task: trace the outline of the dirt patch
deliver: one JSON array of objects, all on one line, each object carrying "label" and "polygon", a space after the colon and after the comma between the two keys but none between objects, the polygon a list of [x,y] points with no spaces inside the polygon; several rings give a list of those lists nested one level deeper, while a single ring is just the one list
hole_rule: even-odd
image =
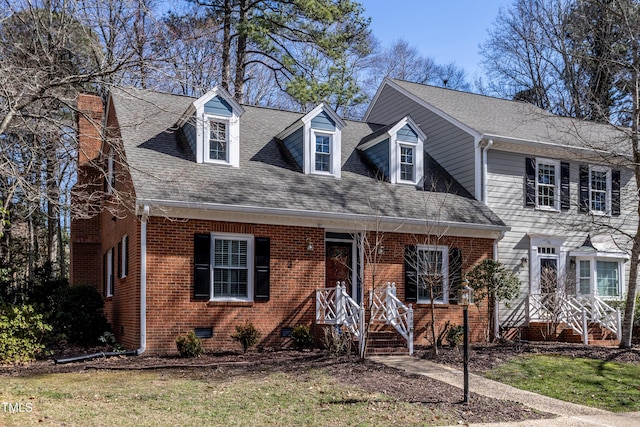
[{"label": "dirt patch", "polygon": [[[191,359],[184,359],[176,357],[147,357],[143,356],[98,358],[92,360],[66,364],[56,364],[51,360],[38,361],[29,365],[0,367],[0,375],[13,376],[26,376],[79,371],[87,369],[163,369],[224,370],[226,375],[242,375],[248,373],[294,372],[298,375],[304,375],[314,369],[321,369],[342,383],[358,386],[368,391],[383,393],[399,401],[422,404],[450,415],[464,423],[471,422],[495,422],[542,418],[549,415],[540,413],[516,403],[489,398],[471,393],[471,404],[463,404],[461,390],[447,384],[422,376],[411,374],[370,361],[360,362],[353,357],[331,358],[321,351],[306,352],[290,351],[253,351],[245,354],[233,352],[213,353]],[[556,354],[573,357],[582,357],[623,362],[640,363],[640,348],[626,350],[565,344],[509,344],[504,344],[472,347],[470,351],[470,371],[475,372],[487,370],[514,357],[526,354]],[[462,367],[463,354],[461,349],[447,347],[440,349],[438,357],[434,356],[430,348],[417,348],[416,357],[426,358],[458,368]],[[84,352],[93,353],[101,350],[94,348]],[[67,350],[65,357],[73,355]]]}]

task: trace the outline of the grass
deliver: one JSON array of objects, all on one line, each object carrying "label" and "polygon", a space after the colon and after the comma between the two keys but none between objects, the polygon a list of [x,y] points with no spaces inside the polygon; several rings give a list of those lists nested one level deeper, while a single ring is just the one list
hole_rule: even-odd
[{"label": "grass", "polygon": [[485,376],[519,388],[562,400],[616,412],[625,412],[640,411],[640,365],[602,361],[598,360],[555,356],[533,355],[514,359],[486,373]]},{"label": "grass", "polygon": [[22,403],[23,412],[11,413],[0,404],[0,425],[7,426],[54,425],[77,426],[163,426],[167,425],[196,426],[244,426],[251,425],[270,426],[293,425],[318,426],[433,425],[455,424],[456,420],[421,405],[395,401],[384,395],[341,384],[321,371],[299,374],[249,374],[235,377],[219,371],[169,370],[161,371],[92,371],[25,377],[4,377],[0,383],[0,402]]}]

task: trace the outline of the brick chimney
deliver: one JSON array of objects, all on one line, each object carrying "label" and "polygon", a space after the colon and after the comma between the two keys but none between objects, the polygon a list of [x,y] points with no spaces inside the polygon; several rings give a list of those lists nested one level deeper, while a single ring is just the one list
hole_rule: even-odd
[{"label": "brick chimney", "polygon": [[100,166],[96,163],[99,159],[102,141],[103,114],[104,110],[101,98],[95,95],[79,94],[77,104],[78,156],[77,181],[72,190],[71,207],[70,242],[70,281],[72,285],[82,284],[95,286],[100,292],[102,283],[101,224],[100,220],[101,202],[100,196],[95,197],[101,193],[103,179]]},{"label": "brick chimney", "polygon": [[77,115],[78,133],[78,167],[84,166],[98,158],[101,149],[102,137],[101,133],[103,113],[104,110],[101,98],[97,96],[88,94],[79,94],[77,104],[78,111]]}]

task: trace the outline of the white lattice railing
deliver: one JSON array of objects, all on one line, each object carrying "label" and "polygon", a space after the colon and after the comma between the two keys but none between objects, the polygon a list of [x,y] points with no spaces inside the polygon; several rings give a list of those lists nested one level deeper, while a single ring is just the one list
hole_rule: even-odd
[{"label": "white lattice railing", "polygon": [[529,321],[539,321],[565,323],[583,337],[583,343],[588,344],[588,323],[596,323],[614,333],[619,340],[620,334],[620,312],[607,304],[601,299],[596,296],[576,296],[558,292],[545,294],[530,294],[528,300],[529,311],[528,316]]},{"label": "white lattice railing", "polygon": [[346,290],[345,282],[337,282],[336,287],[319,289],[316,292],[316,320],[317,324],[343,325],[347,328],[354,338],[358,339],[359,347],[359,353],[362,357],[365,349],[365,341],[364,308],[349,296]]},{"label": "white lattice railing", "polygon": [[370,291],[371,309],[371,321],[382,321],[393,326],[397,331],[407,342],[410,356],[413,354],[413,310],[411,305],[407,306],[398,299],[396,295],[396,287],[395,282],[391,283],[387,282],[386,287],[376,290]]}]

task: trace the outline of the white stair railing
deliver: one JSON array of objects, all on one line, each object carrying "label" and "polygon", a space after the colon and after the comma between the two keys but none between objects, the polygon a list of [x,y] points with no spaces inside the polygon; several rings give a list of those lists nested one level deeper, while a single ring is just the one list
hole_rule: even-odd
[{"label": "white stair railing", "polygon": [[316,322],[319,324],[340,325],[344,325],[354,338],[358,339],[359,349],[359,354],[362,358],[365,348],[365,341],[364,308],[349,296],[346,290],[345,282],[337,282],[336,288],[329,288],[317,289],[316,294]]},{"label": "white stair railing", "polygon": [[381,289],[370,291],[371,307],[371,321],[382,321],[393,326],[396,330],[407,342],[410,356],[413,354],[413,310],[411,305],[407,306],[398,299],[396,295],[396,287],[395,282],[391,283],[387,282],[386,287]]},{"label": "white stair railing", "polygon": [[550,322],[565,323],[583,337],[583,343],[588,345],[588,323],[595,323],[609,330],[615,334],[618,340],[620,336],[620,312],[607,304],[597,296],[581,296],[567,295],[561,292],[545,294],[529,294],[529,321],[536,320]]}]

